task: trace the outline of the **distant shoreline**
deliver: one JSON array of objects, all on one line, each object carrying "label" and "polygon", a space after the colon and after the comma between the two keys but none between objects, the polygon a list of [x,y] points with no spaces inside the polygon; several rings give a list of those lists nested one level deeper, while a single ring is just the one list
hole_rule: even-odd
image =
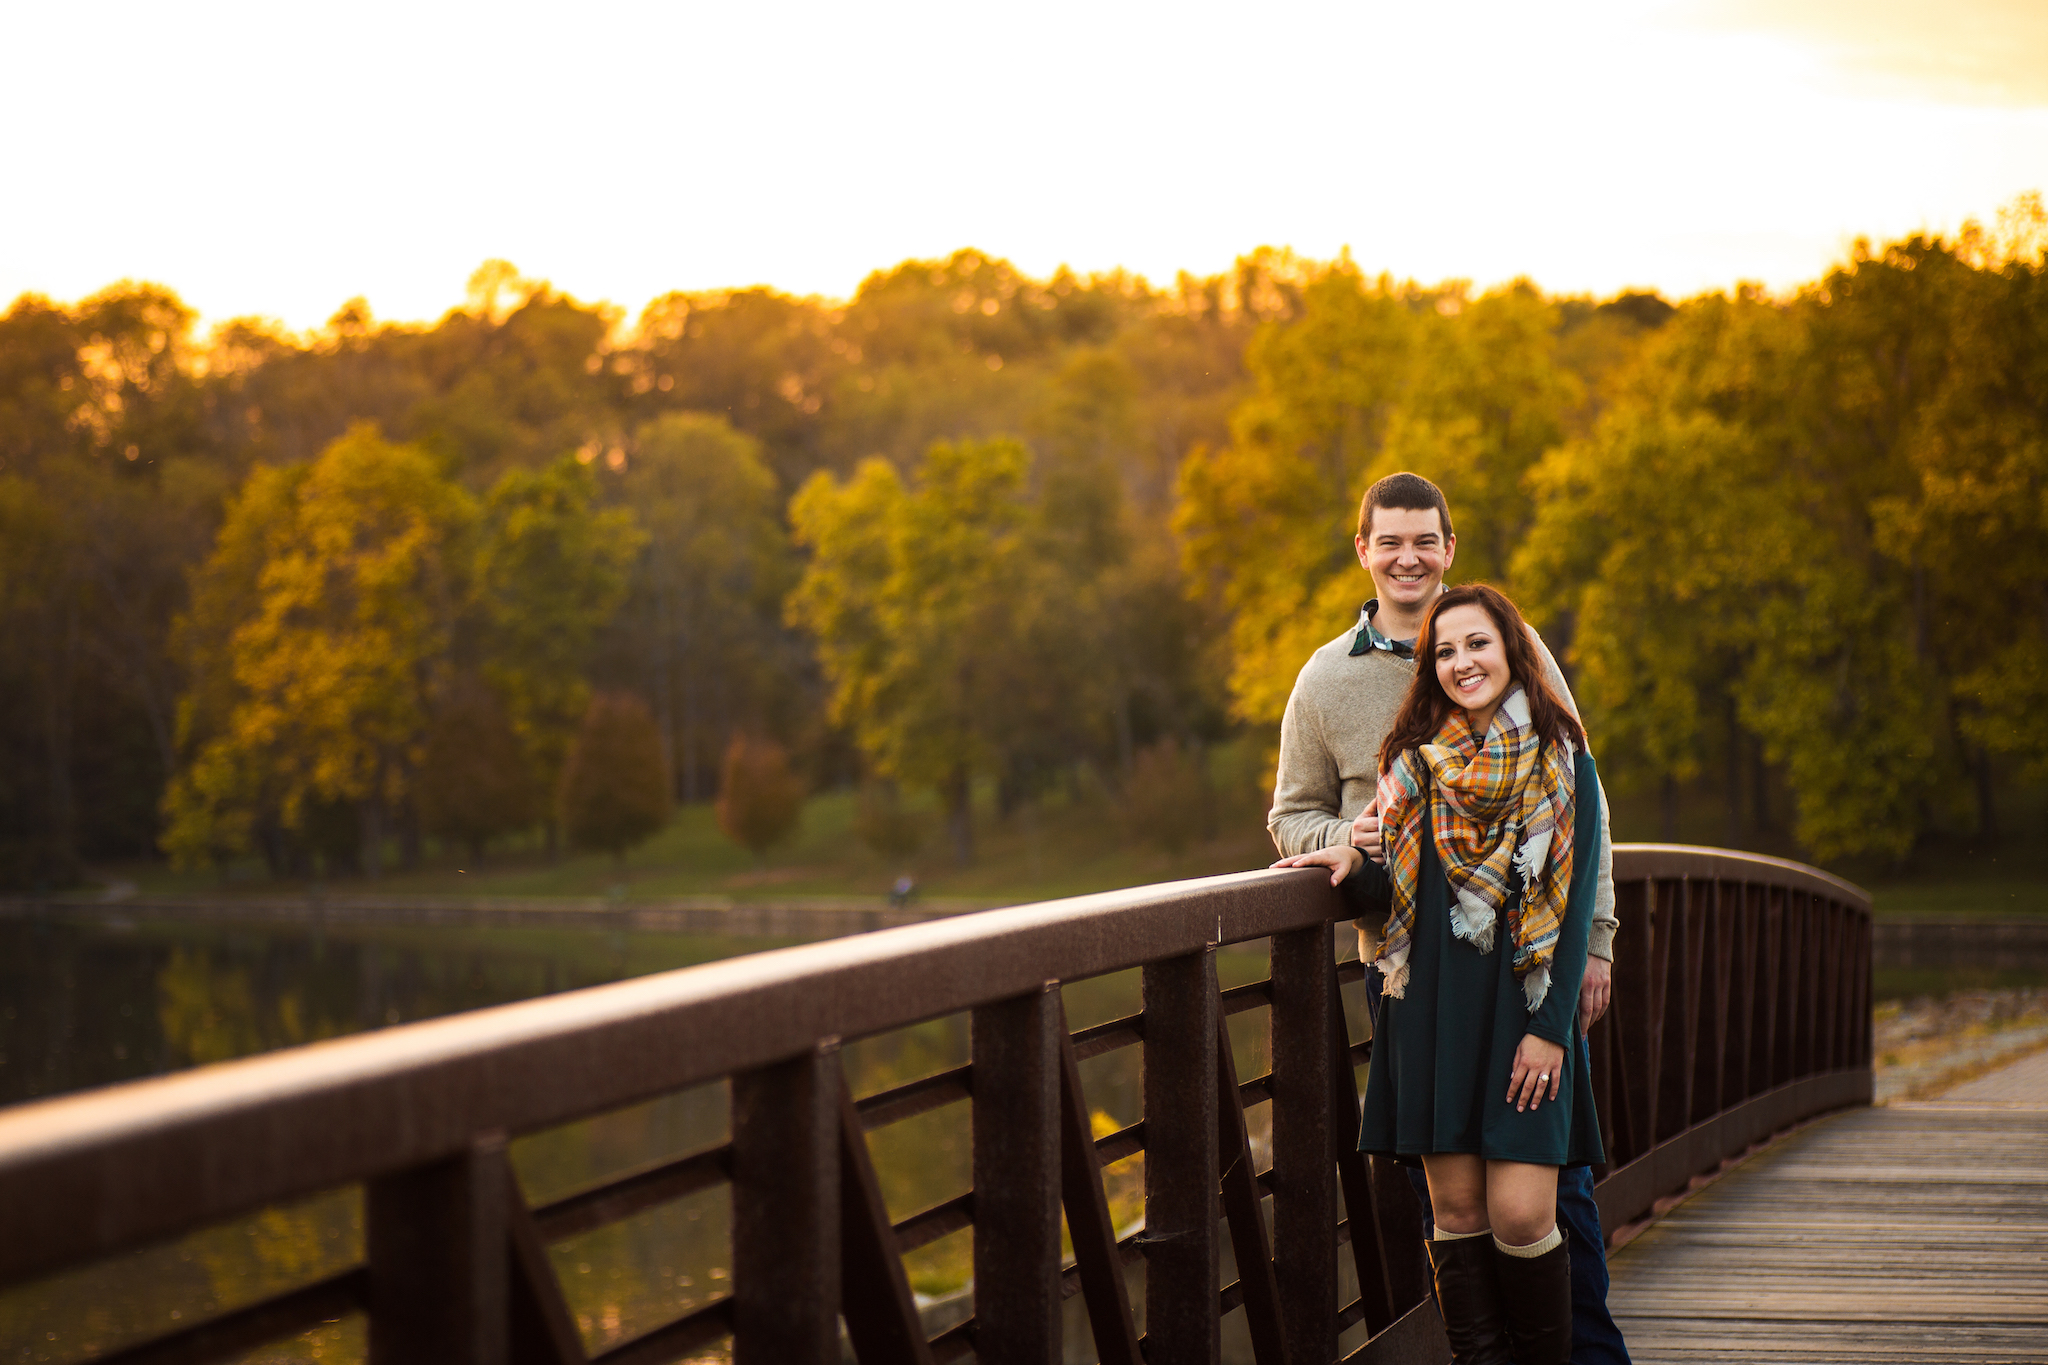
[{"label": "distant shoreline", "polygon": [[757,901],[715,896],[670,897],[642,901],[608,898],[477,897],[314,893],[296,897],[274,896],[239,898],[160,897],[93,900],[17,897],[0,899],[0,917],[16,919],[49,916],[103,923],[144,920],[190,923],[258,923],[315,927],[472,927],[593,929],[739,937],[830,938],[946,918],[1014,903],[953,897],[917,898],[902,906],[891,906],[886,897],[792,897]]}]

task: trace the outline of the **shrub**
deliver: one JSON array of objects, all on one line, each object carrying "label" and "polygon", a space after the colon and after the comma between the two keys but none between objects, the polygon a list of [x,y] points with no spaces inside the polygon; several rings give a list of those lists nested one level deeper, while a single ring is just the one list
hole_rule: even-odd
[{"label": "shrub", "polygon": [[806,791],[801,778],[791,770],[787,750],[771,740],[735,734],[727,747],[721,770],[720,791],[715,807],[718,825],[727,835],[759,857],[797,827]]},{"label": "shrub", "polygon": [[928,823],[922,815],[905,807],[895,784],[876,782],[863,787],[856,810],[853,830],[863,844],[885,859],[900,861],[914,856],[924,844],[928,831]]},{"label": "shrub", "polygon": [[659,730],[644,703],[632,695],[600,693],[592,698],[564,769],[561,792],[562,819],[572,846],[607,851],[622,859],[625,850],[647,839],[666,824],[669,813],[669,795],[661,758],[662,748]]},{"label": "shrub", "polygon": [[1138,751],[1124,789],[1123,817],[1129,836],[1176,854],[1215,835],[1215,804],[1201,750],[1166,738]]},{"label": "shrub", "polygon": [[424,758],[417,791],[422,826],[437,837],[466,846],[472,857],[480,857],[488,840],[532,825],[540,813],[532,774],[506,712],[495,693],[473,674],[457,675],[438,690],[424,748]]}]

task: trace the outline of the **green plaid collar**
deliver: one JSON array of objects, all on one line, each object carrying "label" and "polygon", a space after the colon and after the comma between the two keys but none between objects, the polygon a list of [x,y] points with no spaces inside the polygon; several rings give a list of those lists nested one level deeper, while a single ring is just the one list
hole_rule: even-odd
[{"label": "green plaid collar", "polygon": [[1362,606],[1355,640],[1349,652],[1351,656],[1363,655],[1374,649],[1384,650],[1405,661],[1413,662],[1413,641],[1396,641],[1383,634],[1373,623],[1379,602],[1375,598],[1368,601]]}]

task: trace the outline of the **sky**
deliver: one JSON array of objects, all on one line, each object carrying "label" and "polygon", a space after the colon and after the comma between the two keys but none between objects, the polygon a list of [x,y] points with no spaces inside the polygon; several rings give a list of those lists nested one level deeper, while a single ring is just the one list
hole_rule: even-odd
[{"label": "sky", "polygon": [[1427,281],[1532,279],[1554,293],[1654,288],[1673,298],[1750,279],[1781,289],[1816,277],[1856,239],[1954,228],[2048,182],[2048,3],[2038,0],[1477,0],[1434,6],[1366,0],[979,3],[445,3],[32,5],[0,4],[0,301],[28,290],[71,301],[124,277],[168,284],[212,322],[249,314],[308,330],[358,296],[382,319],[429,320],[462,303],[467,279],[489,257],[631,314],[662,292],[761,285],[845,298],[872,269],[973,245],[1035,274],[1127,268],[1165,284],[1180,270],[1213,274],[1262,243]]}]

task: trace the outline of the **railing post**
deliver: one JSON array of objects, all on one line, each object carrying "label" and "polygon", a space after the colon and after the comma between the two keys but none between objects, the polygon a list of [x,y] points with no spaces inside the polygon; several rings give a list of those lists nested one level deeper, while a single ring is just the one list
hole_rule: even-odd
[{"label": "railing post", "polygon": [[1058,1129],[1061,1013],[1057,982],[1047,982],[1039,992],[973,1010],[971,1030],[974,1209],[974,1262],[975,1354],[982,1365],[1058,1365],[1061,1358],[1060,1231],[1061,1153]]},{"label": "railing post", "polygon": [[1673,1109],[1680,1131],[1697,1121],[1698,1069],[1702,997],[1704,993],[1703,910],[1693,894],[1695,882],[1685,877],[1675,887],[1675,946],[1680,958],[1672,988],[1676,1016],[1667,1029],[1667,1047],[1675,1033],[1679,1049],[1675,1063],[1669,1067],[1667,1084],[1674,1100]]},{"label": "railing post", "polygon": [[1855,1017],[1857,1036],[1856,1061],[1868,1069],[1874,1063],[1873,966],[1874,928],[1871,915],[1867,910],[1860,915],[1856,964],[1858,987],[1858,1001]]},{"label": "railing post", "polygon": [[1849,923],[1843,906],[1831,896],[1820,901],[1826,927],[1827,950],[1824,961],[1825,1000],[1823,1006],[1823,1068],[1836,1071],[1846,1065],[1844,1048],[1845,1028],[1844,1004],[1849,992],[1849,967],[1846,951],[1850,944]]},{"label": "railing post", "polygon": [[1274,935],[1271,954],[1272,1126],[1275,1269],[1280,1288],[1282,1325],[1289,1365],[1328,1365],[1336,1353],[1336,1191],[1329,1052],[1335,1001],[1330,966],[1334,950],[1330,925]]},{"label": "railing post", "polygon": [[1758,996],[1759,916],[1755,886],[1747,882],[1735,883],[1736,899],[1733,927],[1734,950],[1731,990],[1734,1027],[1730,1052],[1731,1089],[1727,1092],[1736,1100],[1745,1100],[1757,1092],[1753,1055],[1757,1033],[1755,1010]]},{"label": "railing post", "polygon": [[1789,892],[1779,886],[1766,886],[1765,935],[1764,934],[1769,990],[1764,1041],[1767,1059],[1766,1088],[1772,1088],[1790,1079],[1793,1073],[1790,1032],[1792,1013],[1790,1004],[1794,991],[1794,969]]},{"label": "railing post", "polygon": [[1146,1351],[1151,1360],[1213,1365],[1219,1359],[1217,1195],[1220,1184],[1216,1079],[1219,999],[1213,948],[1147,965],[1143,971],[1144,1044],[1143,1069],[1145,1132]]},{"label": "railing post", "polygon": [[1737,932],[1737,913],[1730,903],[1736,890],[1719,877],[1711,883],[1711,921],[1713,987],[1707,992],[1706,1018],[1713,1028],[1714,1050],[1709,1075],[1707,1114],[1717,1113],[1731,1104],[1735,1093],[1729,1074],[1735,1028],[1734,944]]},{"label": "railing post", "polygon": [[1626,898],[1621,913],[1623,929],[1617,938],[1617,981],[1615,989],[1615,1050],[1617,1054],[1617,1120],[1626,1118],[1626,1139],[1616,1165],[1643,1155],[1655,1144],[1655,1103],[1661,1011],[1661,939],[1664,933],[1655,916],[1656,884],[1652,879],[1631,879],[1617,886],[1618,898]]},{"label": "railing post", "polygon": [[1801,933],[1802,990],[1799,1005],[1800,1020],[1799,1039],[1799,1076],[1812,1076],[1821,1069],[1819,1028],[1823,979],[1823,954],[1820,934],[1821,926],[1813,894],[1801,890],[1797,895]]},{"label": "railing post", "polygon": [[369,1271],[368,1358],[372,1365],[503,1365],[507,1357],[508,1285],[508,1180],[503,1134],[480,1137],[467,1152],[366,1182],[365,1231]]},{"label": "railing post", "polygon": [[732,1214],[735,1365],[838,1365],[839,1248],[839,1076],[836,1040],[799,1058],[732,1077]]}]

